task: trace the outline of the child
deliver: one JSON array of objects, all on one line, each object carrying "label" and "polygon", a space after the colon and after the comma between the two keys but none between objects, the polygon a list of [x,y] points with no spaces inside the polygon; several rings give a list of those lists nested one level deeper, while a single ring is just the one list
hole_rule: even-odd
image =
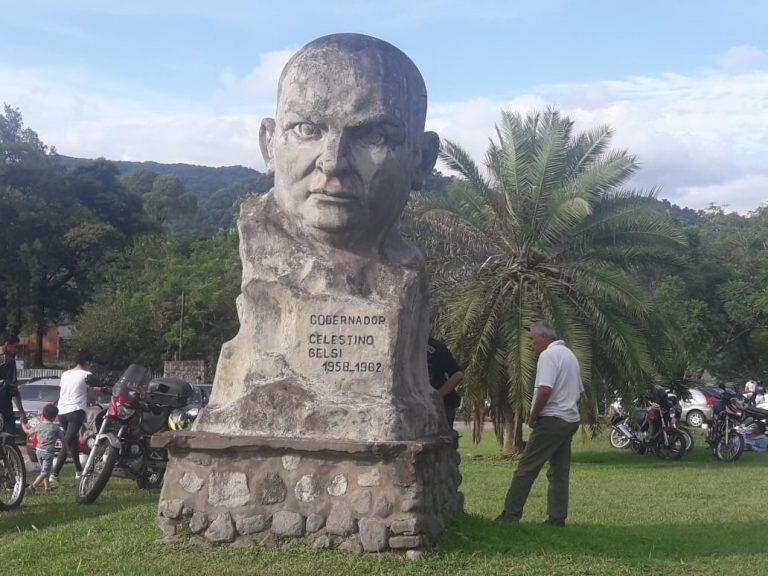
[{"label": "child", "polygon": [[58,414],[58,409],[56,405],[52,404],[48,404],[43,407],[42,413],[43,419],[38,421],[34,426],[25,425],[24,430],[26,434],[36,433],[38,441],[36,449],[37,459],[41,466],[40,473],[31,486],[28,486],[28,491],[34,495],[36,487],[42,483],[47,491],[50,488],[49,479],[54,458],[56,441],[63,437],[63,433],[59,425],[54,422]]}]

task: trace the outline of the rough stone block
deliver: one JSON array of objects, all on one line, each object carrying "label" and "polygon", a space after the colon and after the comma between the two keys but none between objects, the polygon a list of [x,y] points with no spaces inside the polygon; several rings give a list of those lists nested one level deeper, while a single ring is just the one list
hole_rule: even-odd
[{"label": "rough stone block", "polygon": [[252,546],[256,543],[252,536],[238,536],[231,545],[234,548],[247,548]]},{"label": "rough stone block", "polygon": [[271,529],[274,534],[281,537],[299,537],[304,534],[305,524],[305,519],[301,514],[289,511],[278,511],[273,516]]},{"label": "rough stone block", "polygon": [[283,455],[282,458],[282,464],[285,469],[290,471],[295,470],[298,468],[301,462],[301,457],[296,455]]},{"label": "rough stone block", "polygon": [[359,520],[359,536],[363,549],[367,552],[381,552],[387,548],[388,534],[387,526],[383,522],[370,518],[363,518]]},{"label": "rough stone block", "polygon": [[235,534],[235,528],[231,516],[227,511],[217,516],[206,531],[205,536],[210,542],[217,543],[230,542],[234,540]]},{"label": "rough stone block", "polygon": [[204,480],[197,475],[193,472],[185,472],[181,478],[179,483],[184,490],[192,494],[197,493],[201,489],[204,484]]},{"label": "rough stone block", "polygon": [[322,534],[315,539],[312,545],[315,548],[322,549],[326,548],[330,548],[334,545],[331,539],[327,534]]},{"label": "rough stone block", "polygon": [[159,504],[159,510],[161,515],[167,518],[176,519],[182,515],[184,505],[184,501],[180,499],[174,499],[172,500],[161,500]]},{"label": "rough stone block", "polygon": [[287,493],[287,488],[284,482],[278,473],[271,472],[267,474],[265,478],[261,496],[261,502],[266,505],[279,503],[285,500]]},{"label": "rough stone block", "polygon": [[373,499],[371,490],[363,490],[354,494],[353,494],[350,500],[353,508],[356,513],[360,515],[366,515],[371,511]]},{"label": "rough stone block", "polygon": [[314,475],[303,475],[297,483],[294,490],[295,495],[298,500],[306,503],[314,501],[320,495],[320,488],[317,479]]},{"label": "rough stone block", "polygon": [[418,516],[414,515],[409,515],[411,516],[397,518],[391,522],[390,527],[391,532],[395,535],[405,534],[406,535],[412,535],[421,532],[423,523],[422,519]]},{"label": "rough stone block", "polygon": [[348,483],[346,475],[342,474],[336,474],[327,488],[328,493],[333,496],[342,496],[347,492]]},{"label": "rough stone block", "polygon": [[392,503],[388,500],[384,494],[380,494],[376,499],[374,507],[374,513],[378,516],[382,518],[386,518],[392,513],[393,509]]},{"label": "rough stone block", "polygon": [[240,519],[236,521],[236,529],[238,534],[243,535],[248,535],[264,531],[268,526],[268,518],[262,514]]},{"label": "rough stone block", "polygon": [[189,529],[193,534],[197,534],[205,530],[208,526],[208,520],[205,514],[199,511],[195,511],[192,516],[189,523]]},{"label": "rough stone block", "polygon": [[420,560],[423,556],[423,551],[419,550],[415,550],[411,549],[413,550],[407,550],[405,555],[407,559],[412,561],[416,561]]},{"label": "rough stone block", "polygon": [[342,542],[339,546],[339,550],[351,553],[358,554],[362,554],[363,550],[362,546],[357,536],[352,536]]},{"label": "rough stone block", "polygon": [[326,521],[326,529],[329,534],[333,534],[341,536],[347,536],[355,531],[355,523],[351,508],[344,501],[334,503],[332,507],[329,515]]},{"label": "rough stone block", "polygon": [[421,507],[422,503],[420,498],[404,498],[401,503],[400,510],[403,512],[411,512],[419,510]]},{"label": "rough stone block", "polygon": [[313,513],[307,517],[306,522],[306,533],[312,533],[316,532],[322,528],[325,524],[325,520],[323,516],[319,514]]},{"label": "rough stone block", "polygon": [[159,516],[157,516],[155,520],[156,525],[163,533],[165,537],[171,537],[177,534],[180,530],[180,525],[176,520]]},{"label": "rough stone block", "polygon": [[244,505],[250,500],[250,494],[247,483],[247,478],[245,474],[241,472],[214,472],[211,473],[209,480],[209,493],[208,500],[212,505],[232,508]]},{"label": "rough stone block", "polygon": [[370,471],[360,474],[357,481],[358,485],[362,487],[370,487],[379,486],[381,481],[380,475],[380,471],[376,468],[372,468]]},{"label": "rough stone block", "polygon": [[389,546],[393,549],[410,549],[419,548],[422,544],[423,540],[421,535],[401,535],[399,536],[393,536],[389,538]]}]

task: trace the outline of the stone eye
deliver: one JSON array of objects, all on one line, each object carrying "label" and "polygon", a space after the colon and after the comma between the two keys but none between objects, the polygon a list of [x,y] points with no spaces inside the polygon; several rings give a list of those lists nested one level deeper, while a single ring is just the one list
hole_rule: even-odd
[{"label": "stone eye", "polygon": [[372,129],[359,137],[359,142],[367,146],[381,146],[387,143],[387,137],[383,130],[379,129]]},{"label": "stone eye", "polygon": [[321,134],[321,130],[315,125],[311,123],[306,122],[297,123],[293,128],[294,133],[301,138],[305,139],[318,138]]}]

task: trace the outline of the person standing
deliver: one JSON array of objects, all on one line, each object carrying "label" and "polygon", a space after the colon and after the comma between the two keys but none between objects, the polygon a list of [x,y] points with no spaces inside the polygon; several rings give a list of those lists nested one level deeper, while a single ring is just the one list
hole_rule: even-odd
[{"label": "person standing", "polygon": [[37,440],[36,453],[37,459],[41,466],[40,473],[32,484],[26,488],[32,495],[41,483],[47,492],[49,488],[49,475],[51,471],[54,458],[56,441],[64,436],[59,425],[55,420],[58,414],[57,405],[50,403],[44,406],[42,410],[42,416],[34,426],[25,425],[24,430],[27,435],[33,434],[37,434]]},{"label": "person standing", "polygon": [[26,425],[27,420],[20,395],[17,386],[16,354],[19,338],[12,334],[2,336],[0,359],[0,414],[3,418],[3,426],[1,431],[6,432],[15,436],[16,432],[15,418],[13,404],[15,404],[20,416],[21,425]]},{"label": "person standing", "polygon": [[60,394],[58,404],[59,422],[64,431],[64,436],[62,448],[54,466],[50,479],[54,483],[59,482],[59,474],[67,458],[67,454],[71,455],[76,471],[75,477],[79,478],[83,468],[79,460],[78,433],[85,419],[85,411],[88,401],[88,386],[93,376],[89,369],[93,356],[89,351],[83,350],[77,353],[74,368],[65,372],[61,375]]},{"label": "person standing", "polygon": [[528,425],[532,430],[505,499],[504,510],[495,520],[500,521],[519,522],[531,488],[544,464],[549,461],[546,524],[564,526],[568,511],[570,462],[572,437],[579,428],[580,418],[578,403],[584,390],[578,361],[573,353],[557,335],[553,327],[545,322],[539,320],[531,325],[531,348],[538,356],[534,395]]},{"label": "person standing", "polygon": [[455,389],[463,379],[464,374],[448,348],[442,342],[430,337],[428,341],[427,358],[429,377],[431,386],[438,391],[443,400],[444,408],[450,428],[453,429],[457,409],[461,403],[461,397]]}]

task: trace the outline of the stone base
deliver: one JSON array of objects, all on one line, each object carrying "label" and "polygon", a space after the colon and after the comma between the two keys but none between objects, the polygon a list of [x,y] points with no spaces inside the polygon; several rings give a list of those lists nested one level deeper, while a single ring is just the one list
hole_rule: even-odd
[{"label": "stone base", "polygon": [[203,432],[164,433],[153,438],[152,446],[168,448],[169,461],[158,509],[157,524],[168,540],[188,539],[197,544],[234,543],[239,546],[257,543],[269,545],[287,539],[300,539],[316,547],[333,547],[352,552],[381,552],[389,549],[402,551],[429,547],[443,530],[448,518],[463,509],[463,495],[457,490],[461,481],[456,435],[405,442],[357,442],[304,440],[223,435]]}]

